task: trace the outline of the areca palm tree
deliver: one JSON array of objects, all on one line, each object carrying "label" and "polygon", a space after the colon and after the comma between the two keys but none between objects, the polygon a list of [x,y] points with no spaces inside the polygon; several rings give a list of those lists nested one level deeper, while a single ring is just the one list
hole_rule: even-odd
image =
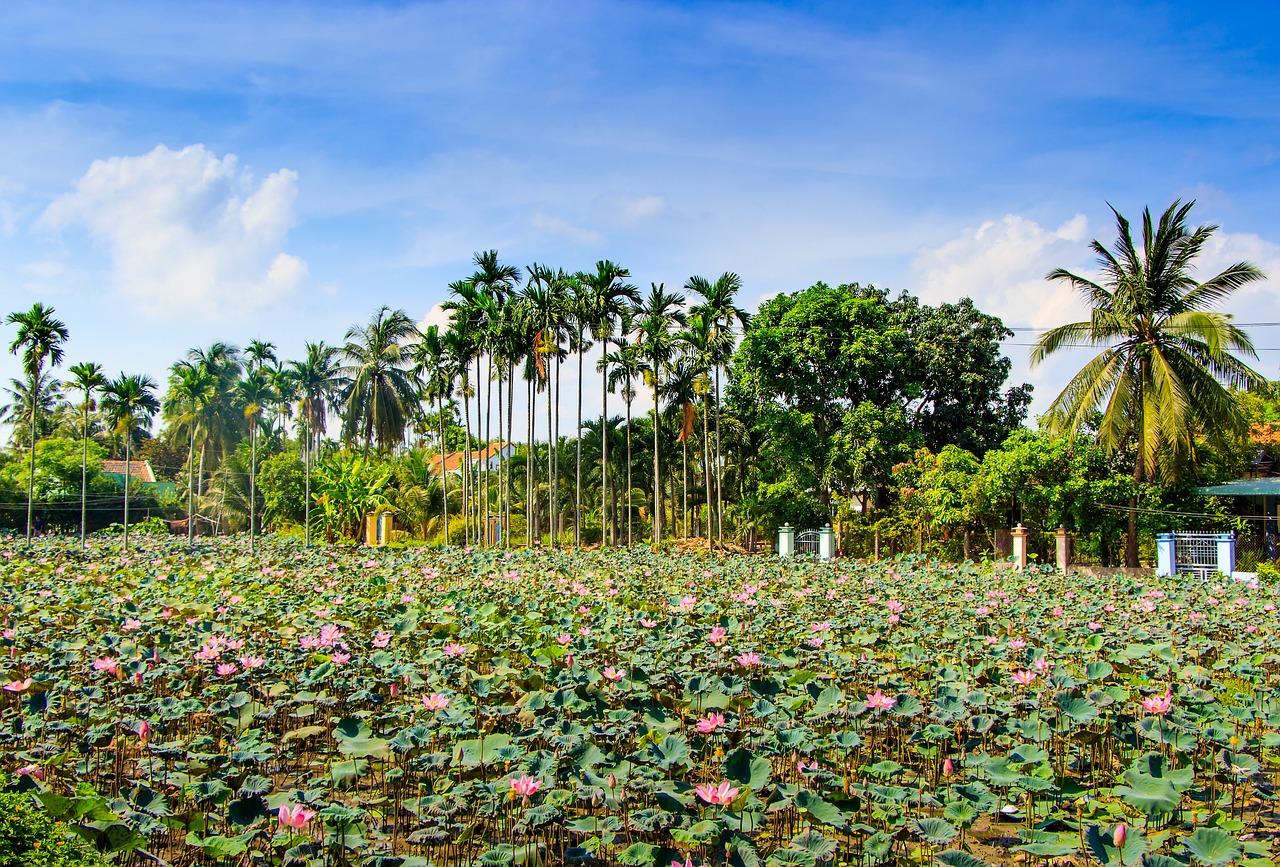
[{"label": "areca palm tree", "polygon": [[446,450],[444,411],[445,405],[451,400],[457,376],[456,362],[450,356],[447,342],[437,325],[432,325],[423,331],[421,338],[414,348],[414,375],[422,382],[422,398],[435,404],[439,431],[439,473],[442,492],[442,505],[444,529],[444,544],[448,546],[448,483],[445,462]]},{"label": "areca palm tree", "polygon": [[713,282],[701,277],[691,277],[685,288],[701,296],[704,302],[698,308],[707,318],[710,325],[714,380],[716,495],[717,531],[720,544],[723,545],[723,463],[721,449],[720,407],[721,403],[721,372],[733,354],[735,344],[734,331],[736,325],[746,329],[750,323],[750,315],[736,304],[736,297],[742,288],[742,280],[736,273],[724,272]]},{"label": "areca palm tree", "polygon": [[247,374],[238,384],[238,396],[244,408],[244,414],[249,426],[251,455],[249,479],[249,513],[250,547],[251,555],[256,553],[256,467],[258,422],[262,415],[263,406],[270,397],[273,389],[269,378],[258,366],[251,366]]},{"label": "areca palm tree", "polygon": [[289,362],[291,378],[299,398],[299,413],[304,429],[304,545],[310,546],[310,490],[312,458],[319,437],[325,433],[330,402],[338,392],[341,384],[338,362],[339,350],[322,342],[304,344],[305,354],[303,359]]},{"label": "areca palm tree", "polygon": [[135,431],[150,426],[150,421],[162,407],[154,394],[157,384],[151,377],[144,375],[122,375],[108,382],[104,389],[101,403],[104,412],[114,428],[122,434],[125,445],[124,501],[124,521],[123,550],[128,551],[129,500],[131,469],[131,444]]},{"label": "areca palm tree", "polygon": [[[549,538],[553,547],[558,543],[559,489],[559,451],[557,447],[559,425],[560,369],[566,354],[561,345],[565,335],[570,307],[570,277],[562,270],[553,270],[545,266],[535,264],[528,267],[529,278],[524,289],[524,296],[534,319],[541,323],[541,330],[536,340],[533,359],[540,379],[547,384],[547,457]],[[554,359],[554,367],[549,363]]]},{"label": "areca palm tree", "polygon": [[406,366],[409,361],[411,342],[418,336],[417,328],[406,312],[383,306],[373,314],[366,326],[352,326],[346,333],[342,352],[346,363],[342,371],[347,381],[342,397],[343,405],[344,437],[351,441],[358,436],[363,439],[365,456],[376,438],[379,448],[385,450],[402,441],[417,396]]},{"label": "areca palm tree", "polygon": [[202,420],[210,403],[215,400],[217,391],[217,380],[207,369],[181,360],[172,368],[167,392],[162,405],[163,416],[178,430],[186,429],[189,445],[187,507],[188,545],[194,544],[196,520],[195,444]]},{"label": "areca palm tree", "polygon": [[90,413],[94,407],[93,394],[107,384],[102,372],[102,366],[91,362],[83,362],[69,367],[72,379],[63,386],[67,390],[79,391],[82,396],[81,406],[83,415],[82,438],[82,464],[80,528],[81,546],[85,548],[86,540],[87,449],[89,438],[89,425]]},{"label": "areca palm tree", "polygon": [[677,336],[686,351],[682,360],[687,366],[693,394],[702,397],[703,443],[702,467],[707,516],[706,523],[707,549],[712,550],[714,537],[713,528],[715,519],[711,489],[711,468],[709,442],[709,408],[711,388],[710,376],[713,363],[713,330],[709,319],[704,312],[694,312],[688,319],[688,327]]},{"label": "areca palm tree", "polygon": [[17,326],[17,333],[9,348],[12,355],[21,353],[23,369],[30,383],[29,394],[31,401],[30,424],[31,437],[30,448],[30,467],[28,484],[26,541],[30,546],[32,533],[36,437],[39,385],[46,361],[54,368],[62,362],[63,345],[70,334],[65,324],[53,316],[55,309],[36,302],[29,310],[10,313],[6,318],[6,322]]},{"label": "areca palm tree", "polygon": [[[1104,349],[1074,376],[1048,409],[1048,427],[1055,431],[1077,432],[1099,408],[1098,443],[1111,452],[1136,447],[1133,477],[1135,488],[1148,478],[1174,479],[1198,432],[1240,431],[1247,426],[1242,410],[1228,388],[1254,386],[1262,378],[1232,353],[1256,357],[1250,337],[1233,324],[1231,315],[1212,310],[1242,287],[1265,277],[1255,265],[1239,261],[1202,283],[1195,280],[1194,262],[1217,227],[1207,225],[1189,230],[1186,220],[1193,203],[1176,201],[1155,221],[1149,209],[1143,211],[1141,249],[1135,244],[1129,221],[1114,209],[1118,236],[1111,250],[1095,239],[1091,245],[1103,275],[1099,282],[1056,268],[1046,279],[1068,283],[1091,309],[1090,319],[1053,328],[1038,339],[1030,357],[1034,366],[1062,348],[1084,346]],[[1136,489],[1130,500],[1126,566],[1138,566]]]},{"label": "areca palm tree", "polygon": [[[635,382],[643,376],[642,347],[624,336],[615,341],[615,352],[609,354],[601,361],[609,366],[610,388],[618,388],[626,406],[626,428],[625,437],[626,459],[626,474],[627,544],[629,548],[633,544],[632,463],[632,404],[636,396]],[[631,332],[629,327],[625,333]]]},{"label": "areca palm tree", "polygon": [[[602,358],[609,355],[609,344],[619,323],[626,322],[625,332],[630,330],[629,310],[640,301],[638,289],[626,281],[630,276],[630,271],[608,260],[601,260],[596,263],[596,271],[585,274],[583,279],[587,289],[585,319],[594,339],[601,344]],[[607,516],[609,512],[608,440],[602,431],[601,448],[602,515]],[[608,418],[608,398],[610,389],[606,364],[601,370],[602,380],[602,418]],[[614,541],[602,523],[602,546]]]},{"label": "areca palm tree", "polygon": [[652,543],[655,548],[661,545],[662,529],[661,476],[659,438],[660,418],[660,388],[673,351],[673,330],[688,322],[683,308],[685,301],[684,295],[666,292],[664,284],[653,283],[649,293],[637,309],[639,331],[642,339],[643,353],[650,365],[646,375],[653,389],[653,474],[654,496]]}]

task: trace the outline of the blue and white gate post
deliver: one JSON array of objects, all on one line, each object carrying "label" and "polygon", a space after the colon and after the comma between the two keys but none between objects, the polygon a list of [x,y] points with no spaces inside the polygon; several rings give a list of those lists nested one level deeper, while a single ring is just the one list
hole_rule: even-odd
[{"label": "blue and white gate post", "polygon": [[1176,556],[1176,536],[1172,533],[1156,534],[1156,549],[1157,555],[1156,576],[1171,576],[1175,574],[1177,569]]},{"label": "blue and white gate post", "polygon": [[1219,536],[1217,542],[1217,571],[1230,578],[1234,572],[1236,548],[1236,539],[1234,533],[1224,533]]}]

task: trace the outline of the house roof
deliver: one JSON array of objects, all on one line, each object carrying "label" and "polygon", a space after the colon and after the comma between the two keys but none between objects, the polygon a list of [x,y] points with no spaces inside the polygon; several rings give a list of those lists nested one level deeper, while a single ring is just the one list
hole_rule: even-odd
[{"label": "house roof", "polygon": [[[486,447],[472,452],[472,464],[482,461],[486,461],[497,455],[500,450],[505,448],[510,444],[503,442],[493,443]],[[444,472],[448,473],[457,472],[462,465],[466,457],[466,453],[461,451],[447,454],[443,457]],[[439,472],[441,458],[437,457],[432,460],[432,468],[434,472]]]},{"label": "house roof", "polygon": [[1197,487],[1196,492],[1201,495],[1234,497],[1245,496],[1280,496],[1280,477],[1271,476],[1256,478],[1235,480],[1224,484],[1211,486]]},{"label": "house roof", "polygon": [[[144,460],[130,460],[129,465],[129,474],[135,480],[146,483],[152,483],[157,482],[153,471],[148,461]],[[104,460],[102,473],[118,476],[122,482],[126,469],[126,460]]]}]

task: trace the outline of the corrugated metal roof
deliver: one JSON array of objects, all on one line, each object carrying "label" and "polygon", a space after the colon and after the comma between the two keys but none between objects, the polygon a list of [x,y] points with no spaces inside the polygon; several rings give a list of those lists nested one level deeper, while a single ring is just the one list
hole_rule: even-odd
[{"label": "corrugated metal roof", "polygon": [[1218,485],[1199,487],[1196,490],[1198,494],[1209,496],[1224,496],[1228,497],[1249,496],[1280,496],[1280,477],[1264,477],[1251,479],[1242,479]]}]

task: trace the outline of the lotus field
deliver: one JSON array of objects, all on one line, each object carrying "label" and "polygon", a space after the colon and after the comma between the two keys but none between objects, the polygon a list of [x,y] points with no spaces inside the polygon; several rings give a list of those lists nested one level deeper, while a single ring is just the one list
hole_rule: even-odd
[{"label": "lotus field", "polygon": [[126,864],[528,864],[721,865],[1098,863],[1114,865],[1268,864],[1280,742],[1280,671],[1275,588],[1221,579],[1063,576],[902,559],[872,564],[657,555],[646,552],[495,552],[310,549],[269,542],[254,557],[233,543],[201,548],[151,541],[128,556],[61,543],[1,548],[0,759],[12,785],[29,790],[53,813]]}]

